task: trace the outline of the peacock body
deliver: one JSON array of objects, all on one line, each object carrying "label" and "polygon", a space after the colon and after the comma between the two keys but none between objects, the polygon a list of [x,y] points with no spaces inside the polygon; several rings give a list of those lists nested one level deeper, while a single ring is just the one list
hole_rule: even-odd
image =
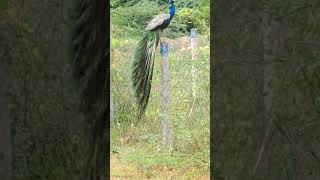
[{"label": "peacock body", "polygon": [[174,0],[171,0],[171,4],[169,10],[169,14],[160,14],[156,16],[150,21],[146,27],[142,37],[138,43],[138,45],[134,52],[132,68],[132,81],[136,99],[137,99],[138,105],[139,117],[144,113],[147,106],[150,94],[152,77],[153,73],[155,54],[156,49],[160,41],[160,32],[166,28],[170,23],[175,13],[175,9]]}]

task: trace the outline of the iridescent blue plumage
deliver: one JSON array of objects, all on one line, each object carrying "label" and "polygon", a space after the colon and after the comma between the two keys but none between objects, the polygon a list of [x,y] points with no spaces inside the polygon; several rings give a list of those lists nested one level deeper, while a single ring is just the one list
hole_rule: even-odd
[{"label": "iridescent blue plumage", "polygon": [[161,14],[154,17],[148,24],[145,30],[148,31],[155,31],[160,29],[161,30],[165,29],[170,23],[175,14],[175,8],[174,1],[171,1],[171,4],[169,10],[169,14]]},{"label": "iridescent blue plumage", "polygon": [[166,28],[170,23],[175,14],[175,8],[174,1],[171,1],[171,5],[169,9],[170,15],[169,17],[165,17],[163,23],[159,24],[156,28],[152,29],[152,31],[160,29],[162,30]]},{"label": "iridescent blue plumage", "polygon": [[138,103],[139,115],[143,114],[146,108],[150,94],[154,62],[155,55],[155,51],[159,43],[160,39],[160,31],[165,29],[170,23],[175,14],[175,9],[174,0],[171,0],[171,4],[169,10],[169,14],[161,14],[154,17],[148,24],[143,35],[143,37],[139,42],[134,54],[132,68],[132,78],[133,86]]}]

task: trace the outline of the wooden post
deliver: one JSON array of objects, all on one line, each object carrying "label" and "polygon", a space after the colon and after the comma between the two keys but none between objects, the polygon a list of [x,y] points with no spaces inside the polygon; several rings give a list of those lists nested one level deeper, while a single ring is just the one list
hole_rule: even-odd
[{"label": "wooden post", "polygon": [[166,147],[169,143],[170,132],[169,119],[169,73],[168,56],[168,52],[169,52],[168,48],[168,44],[164,42],[163,41],[160,45],[160,52],[162,57],[161,66],[161,93],[160,91],[162,105],[163,117],[162,125],[163,139],[163,143]]},{"label": "wooden post", "polygon": [[196,29],[192,28],[190,34],[191,49],[192,57],[192,95],[193,99],[192,106],[190,110],[189,115],[190,116],[193,111],[196,97],[196,72],[195,63],[198,57],[198,41],[196,33]]},{"label": "wooden post", "polygon": [[114,119],[114,106],[113,99],[112,96],[113,98],[112,91],[112,82],[110,78],[110,125],[113,123]]},{"label": "wooden post", "polygon": [[191,45],[192,61],[192,94],[194,100],[196,96],[196,70],[195,65],[194,65],[198,57],[198,40],[196,32],[196,29],[192,28],[194,29],[191,29],[191,33],[190,37],[191,41]]}]

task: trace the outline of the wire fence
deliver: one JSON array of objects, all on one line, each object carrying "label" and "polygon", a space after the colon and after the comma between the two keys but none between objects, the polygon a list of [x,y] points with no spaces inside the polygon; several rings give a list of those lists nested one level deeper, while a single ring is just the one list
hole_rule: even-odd
[{"label": "wire fence", "polygon": [[[169,108],[170,114],[179,113],[190,114],[190,109],[193,104],[199,108],[195,108],[199,113],[205,114],[208,122],[209,121],[210,83],[210,59],[209,41],[199,38],[199,42],[196,48],[198,55],[195,60],[192,60],[192,49],[190,48],[190,38],[184,38],[179,43],[169,40],[169,79],[170,93]],[[119,50],[115,50],[113,54],[113,64],[111,72],[112,82],[112,93],[115,106],[115,115],[127,108],[128,111],[135,111],[135,102],[131,79],[131,73],[130,69],[132,54],[132,50],[125,47],[120,47]],[[156,53],[155,64],[153,75],[151,93],[147,110],[158,112],[161,108],[160,91],[161,78],[160,71],[160,64],[161,59],[159,53]],[[193,81],[192,71],[193,67],[195,70],[195,77]],[[196,90],[196,100],[194,100],[192,93]],[[193,83],[195,84],[195,89],[191,88]]]}]

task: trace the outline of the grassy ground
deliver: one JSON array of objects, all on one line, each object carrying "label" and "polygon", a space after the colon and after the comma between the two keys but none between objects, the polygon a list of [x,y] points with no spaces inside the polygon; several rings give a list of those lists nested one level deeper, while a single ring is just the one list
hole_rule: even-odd
[{"label": "grassy ground", "polygon": [[131,63],[133,50],[137,43],[136,39],[130,39],[112,38],[112,62],[111,66],[112,88],[112,93],[115,106],[115,118],[111,130],[111,179],[209,179],[209,144],[210,140],[209,99],[209,88],[210,84],[209,71],[209,39],[204,37],[199,38],[199,55],[198,59],[194,64],[197,70],[196,93],[196,100],[194,101],[192,95],[192,77],[191,72],[192,66],[190,46],[190,40],[187,36],[175,39],[167,39],[169,47],[170,105],[170,127],[171,129],[170,146],[166,148],[161,145],[162,141],[161,132],[161,122],[162,118],[161,113],[160,82],[160,57],[158,52],[155,61],[155,66],[151,92],[149,104],[146,111],[146,116],[142,119],[138,121],[136,118],[136,108],[135,101],[130,83]]}]

